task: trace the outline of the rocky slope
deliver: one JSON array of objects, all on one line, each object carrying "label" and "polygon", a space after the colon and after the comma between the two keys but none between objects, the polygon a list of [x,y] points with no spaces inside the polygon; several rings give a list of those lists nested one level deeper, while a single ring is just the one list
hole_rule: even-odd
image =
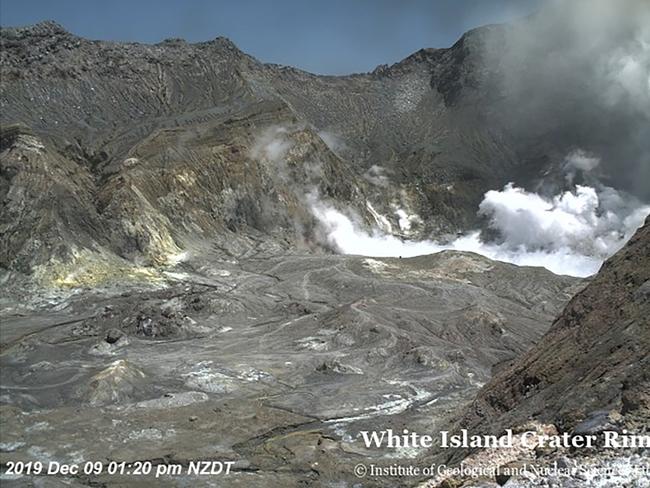
[{"label": "rocky slope", "polygon": [[[178,149],[198,130],[237,133],[241,140],[237,150],[242,158],[250,157],[251,133],[259,134],[267,124],[281,126],[300,124],[320,134],[354,174],[356,186],[367,191],[378,209],[396,221],[389,204],[395,203],[423,216],[422,235],[464,228],[475,221],[476,207],[484,190],[505,183],[507,173],[515,163],[509,147],[487,128],[467,126],[477,114],[462,115],[450,104],[460,101],[463,88],[479,82],[465,81],[459,70],[468,70],[467,79],[472,78],[479,41],[462,41],[445,55],[446,50],[422,52],[393,67],[372,74],[343,77],[319,77],[288,68],[265,65],[242,53],[226,39],[191,45],[175,39],[154,46],[87,41],[66,32],[55,24],[47,23],[24,29],[4,29],[2,35],[2,61],[3,71],[0,102],[3,126],[21,123],[32,130],[44,146],[61,158],[69,159],[94,178],[94,205],[86,204],[86,212],[103,214],[104,186],[144,140],[155,140],[158,130],[180,135],[173,141]],[[363,177],[372,166],[380,165],[392,185],[372,185]],[[244,185],[231,175],[219,175],[224,187],[232,187],[235,192]],[[238,126],[225,127],[233,119],[240,119],[255,111],[262,120],[248,120]],[[279,190],[260,185],[246,191],[259,197]],[[310,155],[313,162],[333,156],[323,146]],[[370,219],[363,200],[352,205],[358,213]],[[207,164],[215,158],[214,153],[192,155]],[[472,65],[465,66],[466,51],[472,53]],[[436,86],[431,86],[431,77],[441,78]],[[350,175],[339,174],[338,179],[350,181]],[[172,166],[177,162],[172,159],[165,164]],[[173,226],[182,228],[182,223],[172,222]]]},{"label": "rocky slope", "polygon": [[[650,423],[650,217],[622,250],[607,261],[601,270],[585,288],[573,297],[545,335],[526,353],[501,369],[481,390],[453,428],[465,428],[474,433],[502,434],[507,427],[517,431],[540,429],[548,433],[597,434],[610,430],[647,436]],[[537,486],[545,479],[563,487],[594,486],[647,486],[648,448],[604,449],[600,442],[595,449],[538,448],[474,453],[464,462],[503,465],[551,465],[556,462],[568,469],[585,467],[585,472],[576,471],[571,475],[516,477],[516,486]],[[457,481],[457,486],[477,486],[475,481]],[[494,480],[484,479],[480,486],[494,486]],[[456,452],[452,454],[458,460],[468,454]],[[645,472],[632,469],[634,465],[647,467]],[[588,471],[603,471],[591,479]],[[606,476],[605,469],[611,469],[611,476]],[[437,486],[436,482],[424,486]]]},{"label": "rocky slope", "polygon": [[[318,245],[314,232],[315,223],[306,200],[308,192],[317,192],[344,205],[348,203],[364,206],[365,200],[359,179],[322,141],[312,130],[291,123],[291,114],[281,105],[266,102],[250,106],[219,124],[195,125],[190,128],[159,129],[131,147],[127,156],[100,175],[82,159],[58,152],[22,125],[3,128],[3,148],[0,157],[3,179],[2,234],[2,265],[5,270],[35,277],[39,284],[72,286],[102,282],[136,264],[149,266],[173,264],[190,252],[204,253],[219,248],[224,256],[255,246],[249,241],[259,235],[278,249],[299,246],[307,248]],[[266,147],[256,142],[260,131],[270,131],[281,152],[270,157]],[[283,119],[287,124],[278,133],[274,123]]]},{"label": "rocky slope", "polygon": [[650,342],[650,218],[621,251],[607,261],[589,285],[572,299],[541,341],[524,356],[492,379],[481,392],[466,420],[468,425],[478,424],[487,425],[504,415],[503,422],[519,423],[532,416],[543,421],[553,421],[562,431],[575,429],[576,424],[595,412],[605,410],[616,410],[623,414],[639,411],[650,414],[649,378]]},{"label": "rocky slope", "polygon": [[[567,95],[557,107],[567,107],[567,113],[538,116],[524,103],[531,95],[512,89],[504,71],[513,76],[527,72],[525,67],[511,68],[508,54],[517,39],[513,27],[491,26],[470,31],[449,49],[424,49],[394,65],[381,67],[371,73],[346,76],[317,76],[291,68],[260,63],[223,38],[193,45],[177,39],[150,45],[90,41],[71,34],[52,22],[24,28],[3,28],[1,34],[0,122],[2,126],[1,213],[3,248],[0,264],[5,270],[38,273],[41,264],[77,266],[71,256],[101,256],[101,262],[137,261],[161,263],[208,235],[230,243],[245,234],[272,234],[278,245],[320,245],[304,194],[319,187],[321,195],[356,212],[365,223],[376,225],[375,209],[399,230],[396,208],[421,217],[409,232],[416,237],[438,237],[477,225],[476,210],[484,192],[511,182],[531,186],[543,175],[557,174],[568,151],[577,145],[588,150],[606,139],[608,148],[637,147],[623,136],[603,138],[602,133],[627,126],[617,119],[615,128],[595,126],[610,117],[591,118],[588,135],[570,115],[589,102]],[[255,143],[273,128],[290,131],[296,147],[292,165],[305,167],[290,172],[262,160]],[[31,228],[38,221],[31,244],[19,229]],[[314,164],[325,172],[307,175]],[[200,202],[188,212],[187,200]],[[624,172],[610,170],[610,177]]]}]

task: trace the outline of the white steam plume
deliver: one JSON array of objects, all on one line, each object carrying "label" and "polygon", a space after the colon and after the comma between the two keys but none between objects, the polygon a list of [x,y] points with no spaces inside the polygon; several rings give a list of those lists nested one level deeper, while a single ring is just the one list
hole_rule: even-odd
[{"label": "white steam plume", "polygon": [[284,164],[287,153],[293,147],[293,142],[290,138],[290,134],[288,128],[281,126],[272,126],[261,133],[256,139],[251,149],[251,157],[257,160],[264,161],[268,161],[274,164]]},{"label": "white steam plume", "polygon": [[590,187],[580,186],[549,199],[509,184],[501,191],[489,191],[480,205],[479,213],[489,218],[491,227],[499,232],[503,240],[499,242],[484,242],[476,230],[447,244],[430,241],[407,241],[376,230],[368,232],[343,213],[325,204],[313,193],[310,198],[313,213],[326,230],[328,242],[344,253],[378,257],[399,256],[407,257],[435,253],[444,250],[472,251],[492,259],[528,266],[542,266],[556,273],[583,277],[596,273],[604,260],[621,248],[650,212],[650,207],[623,195],[611,188],[604,187],[599,191]]},{"label": "white steam plume", "polygon": [[612,185],[650,202],[650,145],[648,139],[650,123],[650,0],[548,0],[541,6],[540,11],[526,19],[505,27],[499,33],[485,39],[485,66],[498,66],[497,83],[503,96],[495,113],[501,115],[506,126],[525,140],[534,140],[553,133],[555,149],[566,151],[573,144],[600,155],[599,171]]},{"label": "white steam plume", "polygon": [[[577,185],[571,190],[547,197],[508,184],[500,191],[487,191],[478,209],[479,214],[488,219],[489,225],[500,237],[498,241],[487,242],[482,240],[480,231],[473,231],[450,242],[405,240],[395,235],[389,219],[375,210],[370,202],[366,202],[366,209],[373,217],[376,223],[375,230],[368,231],[354,211],[342,212],[322,200],[315,190],[305,196],[303,185],[294,188],[317,219],[328,243],[342,253],[379,257],[399,256],[408,257],[452,250],[476,252],[489,258],[521,265],[542,266],[556,273],[583,277],[596,273],[605,259],[619,250],[650,213],[650,205],[645,205],[630,195],[600,184],[593,173],[600,163],[600,158],[577,148],[564,157],[564,170],[567,181],[571,183],[578,172],[589,175],[593,186]],[[287,127],[274,127],[265,131],[257,140],[251,152],[251,156],[272,165],[276,175],[288,183],[294,181],[286,162],[294,145]],[[417,215],[410,215],[398,207],[393,209],[397,215],[401,235],[408,234],[412,223],[421,221]],[[323,176],[318,165],[302,165],[310,170],[307,185],[311,185]],[[377,165],[372,172],[372,176],[380,179],[382,184],[389,185],[389,179]]]}]

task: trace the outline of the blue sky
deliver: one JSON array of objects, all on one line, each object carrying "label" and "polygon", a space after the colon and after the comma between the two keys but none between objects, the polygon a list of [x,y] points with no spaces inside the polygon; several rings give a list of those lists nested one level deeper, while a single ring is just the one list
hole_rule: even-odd
[{"label": "blue sky", "polygon": [[0,25],[5,26],[21,26],[45,20],[55,20],[73,33],[91,39],[97,39],[154,43],[170,37],[180,37],[192,42],[208,40],[218,36],[228,37],[246,52],[263,61],[295,66],[315,73],[334,74],[369,71],[379,64],[396,62],[422,47],[448,47],[467,30],[480,25],[506,21],[526,15],[538,9],[545,0],[240,0],[109,0],[0,0]]}]

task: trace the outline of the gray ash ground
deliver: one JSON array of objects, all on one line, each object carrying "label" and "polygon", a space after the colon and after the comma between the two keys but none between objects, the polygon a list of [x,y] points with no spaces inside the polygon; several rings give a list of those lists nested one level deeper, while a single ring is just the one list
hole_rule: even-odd
[{"label": "gray ash ground", "polygon": [[[466,253],[446,253],[409,259],[295,255],[224,261],[189,261],[168,272],[164,284],[133,286],[127,291],[101,290],[72,295],[49,306],[30,309],[22,302],[3,310],[1,369],[3,441],[0,455],[3,465],[12,460],[53,460],[72,463],[146,460],[187,465],[190,460],[234,460],[233,475],[200,481],[219,486],[288,487],[316,483],[326,486],[354,486],[353,466],[362,460],[390,464],[400,459],[415,462],[427,453],[416,450],[366,449],[358,433],[363,430],[404,429],[432,433],[472,397],[491,374],[491,368],[515,357],[540,338],[564,303],[581,285],[581,280],[558,276],[539,268],[521,268]],[[96,476],[3,479],[3,486],[95,486],[130,486],[132,477]],[[137,486],[188,486],[197,481],[183,477],[160,479],[141,477]],[[392,487],[396,479],[385,478],[376,481]]]}]

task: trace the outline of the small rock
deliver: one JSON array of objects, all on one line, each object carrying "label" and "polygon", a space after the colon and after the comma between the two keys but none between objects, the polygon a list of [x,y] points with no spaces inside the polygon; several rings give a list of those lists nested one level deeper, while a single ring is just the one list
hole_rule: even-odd
[{"label": "small rock", "polygon": [[495,478],[496,483],[500,486],[503,486],[510,480],[511,476],[510,474],[500,473],[498,473]]},{"label": "small rock", "polygon": [[563,457],[558,458],[556,462],[559,469],[566,470],[571,468],[572,464],[570,460],[563,456]]},{"label": "small rock", "polygon": [[193,422],[199,419],[198,418],[197,416],[190,416],[189,419],[190,422]]},{"label": "small rock", "polygon": [[462,482],[462,481],[452,478],[448,478],[443,481],[440,485],[441,488],[456,488],[461,486]]},{"label": "small rock", "polygon": [[124,336],[124,334],[121,330],[113,328],[113,329],[108,330],[105,340],[107,343],[112,344],[116,343],[120,338]]}]

